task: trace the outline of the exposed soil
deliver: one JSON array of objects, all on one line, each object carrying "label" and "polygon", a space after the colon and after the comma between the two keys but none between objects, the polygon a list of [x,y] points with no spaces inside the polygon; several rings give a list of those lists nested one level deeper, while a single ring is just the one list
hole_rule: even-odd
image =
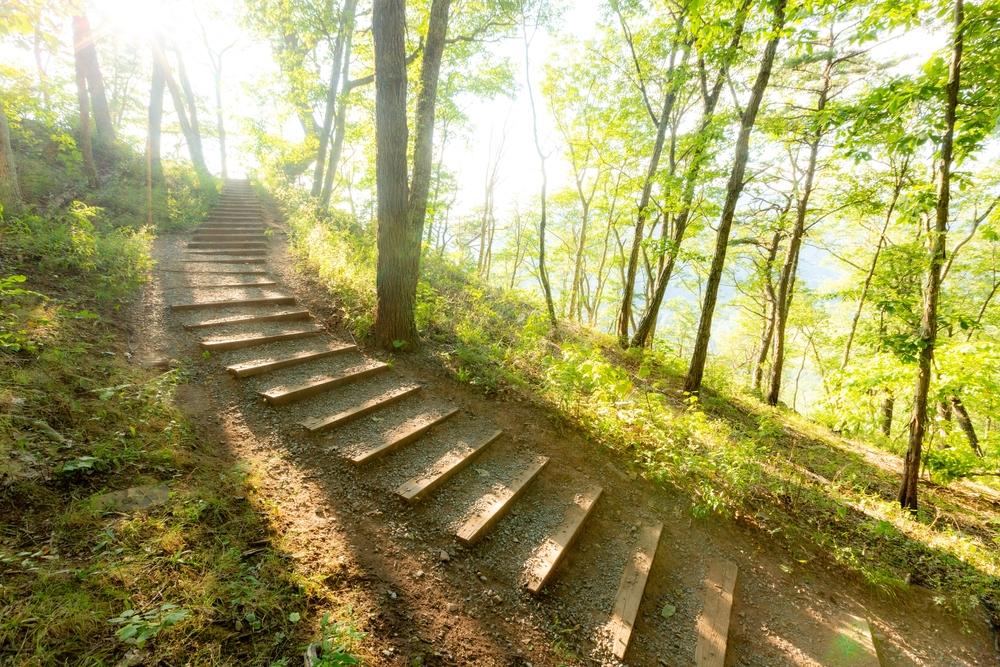
[{"label": "exposed soil", "polygon": [[[158,267],[142,301],[143,315],[133,338],[139,360],[178,358],[194,369],[179,398],[203,435],[245,463],[269,506],[274,530],[303,575],[337,591],[352,604],[356,622],[368,635],[363,644],[368,665],[523,665],[612,664],[602,640],[623,568],[642,525],[661,519],[665,525],[626,660],[632,665],[690,665],[693,661],[706,565],[712,556],[733,560],[740,568],[727,663],[735,665],[824,665],[848,613],[870,618],[884,665],[1000,665],[989,625],[980,613],[961,620],[935,607],[932,596],[918,587],[895,599],[884,599],[840,570],[817,565],[767,535],[733,521],[692,518],[687,498],[634,476],[609,452],[554,419],[549,412],[518,395],[488,396],[453,379],[432,354],[425,352],[391,360],[379,351],[363,350],[244,380],[235,380],[221,369],[230,363],[291,353],[317,344],[306,339],[203,356],[196,343],[202,339],[307,326],[303,321],[186,332],[181,323],[238,314],[217,310],[170,313],[167,303],[265,293],[294,295],[337,340],[352,342],[330,293],[295,269],[277,224],[266,264],[243,267],[267,270],[279,284],[273,288],[192,290],[190,285],[257,280],[263,276],[200,276],[158,269],[183,267],[234,268],[223,264],[181,264],[182,237],[164,237],[155,246]],[[605,490],[579,539],[541,594],[534,598],[520,587],[525,564],[575,495],[593,483]],[[453,533],[482,497],[540,453],[552,460],[504,519],[477,545],[463,548]],[[422,502],[410,507],[392,491],[461,441],[471,442],[497,428],[505,431],[473,463]],[[393,362],[390,371],[277,409],[264,404],[257,392],[364,364],[366,358]],[[311,437],[295,424],[302,418],[337,411],[409,381],[423,384],[423,392],[343,428]],[[421,414],[451,407],[461,411],[422,438],[374,462],[358,467],[341,458]],[[251,312],[275,312],[290,306],[265,306]]]}]

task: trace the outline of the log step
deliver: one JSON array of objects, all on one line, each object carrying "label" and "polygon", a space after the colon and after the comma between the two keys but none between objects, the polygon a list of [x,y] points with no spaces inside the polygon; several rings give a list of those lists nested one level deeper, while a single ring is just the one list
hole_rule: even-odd
[{"label": "log step", "polygon": [[293,366],[313,360],[357,350],[357,346],[352,344],[339,344],[325,349],[304,351],[284,358],[259,360],[245,362],[228,366],[226,370],[238,378],[250,377],[274,370]]},{"label": "log step", "polygon": [[490,504],[474,513],[455,534],[462,543],[472,545],[480,539],[502,518],[513,505],[516,500],[526,489],[530,483],[541,471],[550,460],[543,456],[537,458],[517,475],[507,486],[502,496],[494,499]]},{"label": "log step", "polygon": [[391,393],[371,399],[359,405],[328,416],[319,417],[302,421],[300,425],[312,433],[324,430],[347,423],[355,419],[368,414],[378,409],[399,401],[415,393],[421,389],[421,385],[408,385],[394,389]]},{"label": "log step", "polygon": [[256,282],[227,283],[204,285],[185,285],[172,287],[166,289],[180,289],[203,290],[224,289],[243,288],[266,287],[272,287],[278,284],[276,281],[260,281]]},{"label": "log step", "polygon": [[218,301],[214,301],[174,304],[170,306],[172,310],[190,310],[233,307],[275,305],[287,305],[297,303],[294,296],[282,296],[264,297]]},{"label": "log step", "polygon": [[227,319],[215,319],[186,324],[182,326],[187,330],[193,330],[197,329],[217,326],[250,324],[267,322],[300,320],[309,319],[311,316],[308,310],[294,310],[262,315],[253,315]]},{"label": "log step", "polygon": [[299,339],[313,336],[326,332],[321,326],[312,328],[284,331],[276,334],[260,335],[245,337],[214,340],[204,340],[199,343],[203,349],[215,351],[241,349],[269,343]]},{"label": "log step", "polygon": [[253,232],[262,232],[266,229],[262,223],[230,223],[222,224],[218,223],[214,224],[204,223],[195,229],[193,233],[209,233],[232,234],[237,234]]},{"label": "log step", "polygon": [[564,516],[563,520],[553,533],[544,540],[541,548],[531,560],[535,562],[528,567],[525,586],[530,593],[538,593],[550,578],[578,535],[583,524],[595,506],[603,491],[601,487],[595,486],[577,495]]},{"label": "log step", "polygon": [[698,637],[695,652],[695,664],[699,667],[724,667],[726,658],[730,622],[738,571],[737,565],[731,561],[720,559],[713,559],[709,564],[704,584],[704,600],[703,609],[697,620]]},{"label": "log step", "polygon": [[343,374],[335,376],[323,376],[292,387],[258,392],[270,405],[277,406],[306,398],[332,389],[385,371],[390,367],[386,364],[379,362],[372,365],[357,369],[353,369]]},{"label": "log step", "polygon": [[195,258],[187,258],[180,260],[185,263],[207,263],[234,264],[264,264],[267,262],[267,258],[258,257],[236,257],[232,259],[213,259],[207,258],[203,259]]},{"label": "log step", "polygon": [[228,249],[232,250],[255,249],[266,249],[267,243],[263,241],[258,242],[244,241],[192,241],[187,244],[187,249]]},{"label": "log step", "polygon": [[644,526],[640,529],[638,544],[633,549],[622,575],[616,597],[609,629],[613,655],[620,660],[624,659],[650,571],[652,566],[663,527],[662,521],[651,525]]},{"label": "log step", "polygon": [[192,238],[192,241],[197,242],[228,241],[244,242],[249,241],[257,241],[266,242],[266,237],[263,233],[253,234],[239,234],[233,233],[229,234],[221,233],[195,233]]},{"label": "log step", "polygon": [[183,269],[171,269],[156,269],[161,272],[206,275],[267,275],[267,270],[239,270],[235,271]]},{"label": "log step", "polygon": [[445,453],[433,464],[428,468],[429,472],[425,472],[403,483],[394,493],[411,503],[416,503],[434,491],[471,463],[480,452],[502,435],[503,430],[497,430],[486,438],[472,445],[464,443]]},{"label": "log step", "polygon": [[237,251],[227,250],[188,250],[189,255],[208,256],[219,256],[232,255],[248,257],[256,257],[265,256],[267,252],[266,250],[246,249]]},{"label": "log step", "polygon": [[459,408],[453,408],[423,420],[415,426],[400,434],[395,434],[389,439],[358,454],[348,457],[351,462],[357,464],[362,464],[383,456],[422,437],[428,430],[448,419],[458,412]]}]

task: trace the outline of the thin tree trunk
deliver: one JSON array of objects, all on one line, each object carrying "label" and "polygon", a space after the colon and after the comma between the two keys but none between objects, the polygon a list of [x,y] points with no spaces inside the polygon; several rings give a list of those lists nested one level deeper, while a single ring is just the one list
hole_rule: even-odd
[{"label": "thin tree trunk", "polygon": [[312,186],[312,194],[315,198],[321,195],[324,181],[324,171],[327,161],[327,154],[338,96],[346,48],[347,31],[353,32],[357,0],[346,0],[343,7],[339,27],[334,46],[334,55],[327,92],[323,123],[319,135],[319,143],[317,154]]},{"label": "thin tree trunk", "polygon": [[667,251],[667,257],[660,268],[649,304],[639,322],[631,342],[632,347],[644,347],[651,344],[651,339],[662,303],[692,212],[696,185],[705,162],[709,130],[719,98],[733,58],[741,40],[750,5],[749,1],[745,0],[737,12],[733,35],[726,52],[727,56],[720,68],[713,87],[706,95],[695,147],[685,170],[681,209],[675,219],[672,242]]},{"label": "thin tree trunk", "polygon": [[95,187],[99,184],[93,148],[91,123],[90,102],[87,87],[87,79],[85,66],[80,57],[81,50],[76,49],[75,72],[80,125],[79,131],[80,137],[79,147],[81,152],[84,168],[84,172],[90,187]]},{"label": "thin tree trunk", "polygon": [[17,174],[16,159],[12,146],[8,119],[3,106],[4,101],[0,100],[0,207],[8,214],[19,210],[22,200],[22,195]]},{"label": "thin tree trunk", "polygon": [[894,412],[895,400],[894,396],[891,392],[887,392],[883,397],[880,409],[881,414],[880,421],[880,430],[883,435],[887,437],[891,437]]},{"label": "thin tree trunk", "polygon": [[342,77],[337,105],[336,115],[333,127],[333,141],[329,153],[329,160],[323,178],[323,184],[320,195],[320,210],[326,210],[329,206],[332,197],[333,185],[342,152],[345,136],[347,103],[351,89],[348,84],[350,80],[350,64],[353,41],[355,14],[352,14],[350,28],[347,33],[344,46],[344,56],[342,64]]},{"label": "thin tree trunk", "polygon": [[950,404],[953,409],[955,418],[966,437],[970,447],[977,457],[983,458],[983,453],[974,426],[966,408],[961,400],[957,395],[953,395],[950,399]]},{"label": "thin tree trunk", "polygon": [[930,261],[925,281],[920,336],[920,347],[913,408],[910,424],[909,442],[904,464],[903,477],[898,497],[901,507],[916,512],[918,505],[918,483],[927,418],[927,404],[937,329],[937,309],[942,267],[944,263],[950,204],[950,187],[956,117],[961,77],[964,23],[964,0],[956,0],[954,7],[954,42],[946,94],[944,126],[939,159],[939,177],[934,228],[931,237]]},{"label": "thin tree trunk", "polygon": [[[415,292],[410,286],[411,249],[414,244],[408,219],[409,190],[407,168],[408,131],[406,114],[405,11],[403,0],[375,0],[373,8],[373,33],[375,49],[376,121],[376,183],[378,216],[377,235],[377,304],[374,331],[377,345],[389,349],[416,343],[416,330],[414,318]],[[419,235],[416,242],[419,248]]]},{"label": "thin tree trunk", "polygon": [[[771,367],[769,389],[766,400],[769,405],[776,405],[779,398],[782,379],[786,330],[796,276],[796,272],[810,199],[813,189],[820,143],[823,133],[822,125],[818,124],[809,145],[809,154],[802,193],[796,208],[796,219],[791,236],[777,291],[777,300],[775,308],[774,349]],[[832,79],[833,57],[831,53],[827,59],[815,114],[821,115],[826,106]]]},{"label": "thin tree trunk", "polygon": [[772,70],[775,54],[784,24],[786,0],[777,0],[772,23],[772,34],[766,46],[758,73],[747,104],[742,114],[740,131],[737,139],[734,162],[727,187],[727,193],[720,219],[716,246],[706,285],[705,297],[691,360],[684,387],[685,391],[696,394],[701,387],[708,350],[712,322],[728,246],[730,233],[737,203],[743,189],[746,166],[749,156],[749,141]]},{"label": "thin tree trunk", "polygon": [[100,68],[94,40],[88,19],[85,15],[74,15],[73,20],[74,48],[78,65],[83,70],[97,132],[97,139],[103,150],[113,144],[115,137],[112,119],[107,100],[104,83]]},{"label": "thin tree trunk", "polygon": [[148,131],[147,148],[150,178],[153,186],[159,186],[162,182],[163,176],[161,156],[162,116],[165,84],[165,78],[162,66],[158,60],[154,59],[153,63],[151,88],[148,115]]},{"label": "thin tree trunk", "polygon": [[182,92],[171,72],[168,61],[164,53],[161,40],[158,36],[154,41],[154,59],[158,61],[163,72],[165,84],[173,102],[181,129],[186,141],[192,163],[202,185],[207,184],[209,173],[205,161],[199,136],[194,133],[185,105]]},{"label": "thin tree trunk", "polygon": [[179,50],[175,49],[177,58],[178,72],[178,77],[188,111],[191,138],[197,145],[197,150],[200,155],[204,156],[204,151],[197,108],[197,100],[187,75],[182,55]]},{"label": "thin tree trunk", "polygon": [[558,329],[558,324],[549,279],[546,267],[547,185],[546,157],[541,146],[538,130],[537,112],[530,78],[529,43],[527,34],[526,19],[522,18],[522,27],[524,40],[526,84],[532,113],[534,142],[537,154],[539,158],[542,178],[540,197],[539,242],[539,254],[538,263],[539,277],[542,287],[548,315],[553,329]]},{"label": "thin tree trunk", "polygon": [[757,355],[754,365],[752,377],[752,388],[754,392],[760,391],[762,385],[764,369],[772,342],[776,318],[775,308],[777,301],[772,276],[772,270],[779,246],[782,234],[779,230],[773,236],[765,266],[765,321],[763,327]]}]

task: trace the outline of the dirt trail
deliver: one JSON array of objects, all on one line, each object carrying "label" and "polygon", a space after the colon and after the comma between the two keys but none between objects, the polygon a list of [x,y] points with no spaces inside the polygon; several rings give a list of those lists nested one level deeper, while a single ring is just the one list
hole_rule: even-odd
[{"label": "dirt trail", "polygon": [[[135,340],[145,360],[173,357],[189,360],[196,370],[181,394],[186,410],[208,436],[248,465],[284,548],[311,582],[340,592],[352,605],[371,665],[516,665],[615,664],[603,639],[622,573],[642,526],[662,520],[664,527],[625,661],[633,665],[692,665],[708,560],[726,558],[740,567],[727,665],[831,665],[849,615],[867,616],[875,627],[883,665],[997,665],[986,620],[961,621],[936,609],[930,596],[915,591],[895,600],[884,599],[840,573],[807,563],[757,532],[730,521],[693,519],[686,499],[627,474],[610,453],[557,424],[544,410],[515,398],[487,397],[451,379],[434,359],[422,355],[392,360],[375,351],[351,349],[238,380],[223,367],[303,354],[334,343],[352,345],[328,293],[294,270],[279,226],[245,203],[244,186],[230,183],[217,219],[195,242],[213,254],[195,255],[184,237],[163,237],[156,244],[157,271],[144,301],[146,318]],[[523,590],[525,568],[581,491],[597,483],[604,492],[566,556],[537,597]],[[539,454],[551,461],[480,543],[467,547],[455,539],[455,531]],[[425,471],[459,443],[473,444],[503,430],[472,462],[415,505],[408,504],[394,493],[401,483]],[[337,428],[309,435],[299,422],[344,411],[409,384],[421,384],[422,390]],[[392,362],[390,368],[272,407],[258,392],[280,392],[369,367],[377,361]],[[368,463],[354,464],[346,459],[452,408],[458,411],[417,438]],[[329,332],[204,354],[199,343],[301,331],[319,323]],[[169,304],[291,296],[295,303],[173,311]],[[286,313],[308,309],[311,318],[185,328],[200,321]],[[240,242],[214,238],[229,224],[239,224]],[[265,259],[265,263],[223,263],[235,257]],[[242,286],[269,279],[276,285]]]}]

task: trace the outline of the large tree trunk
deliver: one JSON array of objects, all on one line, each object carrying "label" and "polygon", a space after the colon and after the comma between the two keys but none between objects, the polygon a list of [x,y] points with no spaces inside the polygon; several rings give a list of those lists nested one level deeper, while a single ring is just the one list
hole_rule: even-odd
[{"label": "large tree trunk", "polygon": [[100,68],[94,40],[87,17],[83,15],[74,15],[73,20],[73,28],[75,59],[85,78],[97,132],[97,140],[103,152],[113,144],[115,137],[112,119],[107,100],[103,78]]},{"label": "large tree trunk", "polygon": [[341,18],[334,46],[334,55],[327,92],[323,122],[320,132],[311,193],[315,197],[321,196],[327,157],[327,151],[330,141],[342,72],[347,40],[347,30],[353,32],[354,24],[354,18],[357,0],[346,0],[342,9]]},{"label": "large tree trunk", "polygon": [[17,173],[16,160],[12,147],[8,119],[5,113],[2,100],[0,100],[0,206],[6,214],[19,210],[22,200],[22,196]]},{"label": "large tree trunk", "polygon": [[[786,328],[792,300],[795,279],[811,194],[813,190],[820,142],[823,134],[823,124],[819,121],[809,144],[809,156],[801,195],[796,208],[796,218],[777,290],[777,301],[775,307],[774,350],[771,368],[769,388],[765,401],[770,405],[777,405],[780,393],[784,360]],[[816,109],[816,116],[822,114],[826,106],[832,79],[833,58],[831,53],[828,57],[824,71]]]},{"label": "large tree trunk", "polygon": [[758,73],[748,101],[741,118],[741,126],[737,140],[734,162],[727,187],[727,192],[719,223],[716,246],[705,290],[705,297],[691,361],[684,387],[685,391],[695,394],[700,391],[707,355],[713,317],[726,256],[731,229],[737,203],[743,189],[746,166],[749,156],[749,141],[771,73],[776,51],[785,20],[785,9],[787,0],[777,0],[772,23],[772,34],[766,46]]},{"label": "large tree trunk", "polygon": [[373,34],[375,50],[376,119],[376,180],[378,225],[377,230],[377,304],[374,331],[377,344],[388,349],[416,343],[416,330],[414,318],[415,282],[410,280],[414,245],[419,258],[419,234],[413,238],[408,217],[409,192],[407,168],[408,134],[406,112],[407,81],[405,55],[405,10],[403,0],[375,0],[373,8]]},{"label": "large tree trunk", "polygon": [[983,455],[975,429],[967,410],[959,397],[957,395],[950,397],[950,404],[953,409],[955,418],[966,437],[970,447],[976,455],[981,458]]},{"label": "large tree trunk", "polygon": [[93,148],[91,121],[90,102],[87,87],[87,80],[85,64],[80,57],[81,52],[78,48],[75,52],[75,75],[80,124],[79,131],[79,146],[82,157],[85,175],[90,186],[95,188],[99,183]]},{"label": "large tree trunk", "polygon": [[691,216],[697,182],[705,162],[708,145],[708,131],[711,126],[717,104],[733,58],[737,52],[742,36],[750,4],[749,0],[745,0],[736,14],[733,34],[714,84],[705,98],[695,146],[685,170],[681,209],[675,219],[671,245],[667,250],[667,257],[660,267],[650,301],[636,328],[630,344],[634,347],[645,347],[651,344],[653,332],[667,287]]},{"label": "large tree trunk", "polygon": [[904,464],[903,477],[898,497],[901,507],[915,512],[918,506],[918,483],[922,454],[922,448],[927,422],[927,403],[937,331],[937,310],[942,268],[945,258],[950,202],[950,187],[956,117],[960,85],[963,47],[964,13],[963,0],[956,0],[954,8],[954,41],[946,94],[945,117],[938,168],[939,172],[935,224],[930,241],[931,246],[930,261],[925,281],[922,314],[920,329],[920,350],[912,416],[910,422],[909,442]]}]

